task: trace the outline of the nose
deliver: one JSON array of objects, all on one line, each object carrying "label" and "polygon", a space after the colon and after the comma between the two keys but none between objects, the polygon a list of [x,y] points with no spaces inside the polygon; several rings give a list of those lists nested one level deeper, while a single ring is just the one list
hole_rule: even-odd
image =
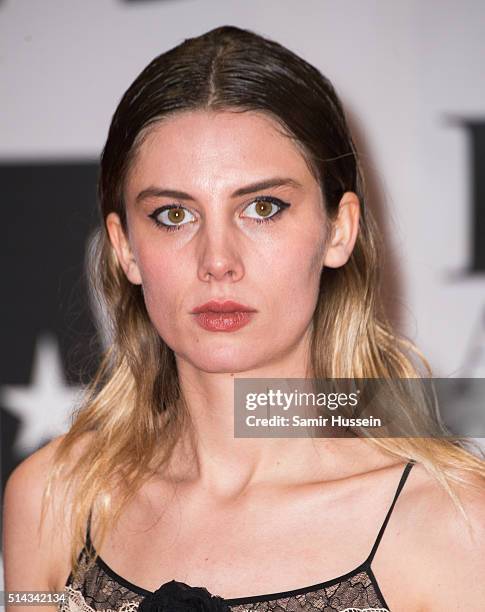
[{"label": "nose", "polygon": [[244,269],[236,238],[229,228],[221,223],[217,223],[218,227],[209,229],[204,228],[199,256],[198,271],[198,277],[202,282],[215,281],[224,281],[235,282],[241,279],[244,274]]}]

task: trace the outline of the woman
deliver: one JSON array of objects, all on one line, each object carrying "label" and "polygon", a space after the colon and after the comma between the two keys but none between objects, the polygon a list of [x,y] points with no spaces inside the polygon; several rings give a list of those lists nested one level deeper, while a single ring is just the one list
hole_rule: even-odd
[{"label": "woman", "polygon": [[378,302],[379,257],[376,228],[367,209],[358,159],[339,99],[330,83],[313,67],[277,43],[249,31],[226,25],[187,41],[154,59],[127,90],[115,112],[102,156],[99,193],[103,224],[91,252],[91,277],[107,319],[110,343],[99,371],[68,433],[36,452],[16,469],[7,484],[5,508],[6,589],[66,591],[62,610],[382,610],[405,611],[482,610],[485,597],[485,463],[461,441],[434,437],[234,438],[234,378],[415,378],[422,375],[412,355],[420,355],[410,342],[393,332]]}]

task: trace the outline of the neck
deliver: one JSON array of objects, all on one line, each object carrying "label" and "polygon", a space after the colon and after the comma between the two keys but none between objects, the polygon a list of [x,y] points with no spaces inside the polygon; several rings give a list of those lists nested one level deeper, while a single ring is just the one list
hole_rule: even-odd
[{"label": "neck", "polygon": [[226,498],[234,498],[250,487],[271,483],[289,484],[306,482],[322,474],[322,461],[329,473],[338,469],[334,438],[320,438],[317,442],[311,438],[234,438],[234,386],[236,378],[309,378],[308,360],[299,358],[273,364],[240,373],[229,372],[217,373],[204,372],[184,360],[178,359],[177,364],[181,389],[187,408],[191,426],[190,433],[180,443],[171,463],[175,470],[176,478],[198,483],[214,495]]}]

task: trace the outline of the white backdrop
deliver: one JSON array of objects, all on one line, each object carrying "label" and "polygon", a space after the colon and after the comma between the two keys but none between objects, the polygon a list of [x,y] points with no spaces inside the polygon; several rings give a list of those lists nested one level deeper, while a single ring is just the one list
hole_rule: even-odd
[{"label": "white backdrop", "polygon": [[[469,264],[470,181],[466,130],[449,121],[449,116],[485,119],[485,3],[478,1],[426,0],[388,1],[260,0],[181,0],[163,1],[83,0],[75,3],[62,0],[5,0],[0,3],[0,78],[1,82],[0,159],[97,158],[104,143],[112,113],[125,89],[153,57],[187,38],[226,23],[246,27],[281,42],[320,69],[333,82],[344,103],[373,174],[373,192],[379,200],[380,217],[384,219],[393,258],[393,274],[400,279],[400,292],[392,297],[401,304],[402,329],[428,356],[437,376],[485,376],[485,275],[458,275]],[[465,366],[472,343],[480,347],[473,366]]]}]

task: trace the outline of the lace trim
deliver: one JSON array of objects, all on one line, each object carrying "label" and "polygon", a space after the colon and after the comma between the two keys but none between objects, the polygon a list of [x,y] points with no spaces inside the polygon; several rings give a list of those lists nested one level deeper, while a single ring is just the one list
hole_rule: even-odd
[{"label": "lace trim", "polygon": [[[101,608],[96,610],[88,605],[81,591],[74,589],[67,585],[64,589],[66,596],[65,600],[59,605],[58,610],[60,612],[100,612]],[[135,612],[138,608],[140,602],[124,602],[120,607],[115,610],[111,608],[103,608],[101,612]]]},{"label": "lace trim", "polygon": [[[80,591],[74,589],[67,585],[64,590],[67,596],[66,598],[58,607],[58,612],[100,612],[100,609],[96,610],[88,605],[84,597]],[[140,602],[124,602],[119,608],[115,610],[111,608],[103,608],[101,612],[136,612]],[[341,610],[341,612],[390,612],[389,608],[357,608],[353,607]]]},{"label": "lace trim", "polygon": [[[268,596],[228,599],[227,603],[232,612],[390,612],[382,598],[378,593],[378,588],[367,571],[363,570],[339,581],[332,581],[315,590],[306,591]],[[85,548],[80,557],[80,572],[76,577],[72,577],[65,587],[68,594],[67,602],[62,605],[58,612],[135,612],[145,596],[135,586],[103,567],[98,560],[93,565],[89,565]]]}]

